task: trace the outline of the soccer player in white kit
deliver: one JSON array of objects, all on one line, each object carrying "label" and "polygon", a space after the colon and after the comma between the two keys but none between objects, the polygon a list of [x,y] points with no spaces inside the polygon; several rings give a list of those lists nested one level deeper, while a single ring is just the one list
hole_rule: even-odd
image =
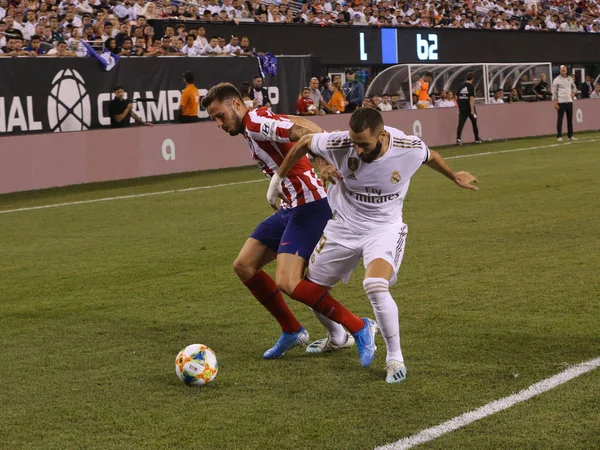
[{"label": "soccer player in white kit", "polygon": [[[333,215],[311,257],[306,278],[310,282],[320,286],[331,288],[339,281],[347,282],[362,257],[366,270],[363,287],[371,303],[387,348],[386,366],[388,383],[401,382],[407,377],[400,342],[398,308],[388,289],[396,282],[404,251],[408,229],[402,218],[402,207],[412,175],[425,163],[463,188],[477,190],[475,177],[466,172],[454,172],[437,152],[431,150],[417,137],[408,135],[397,129],[385,126],[381,114],[373,108],[358,108],[350,118],[349,131],[305,135],[288,154],[271,180],[267,196],[268,201],[274,206],[278,198],[284,198],[281,183],[290,168],[307,153],[324,158],[337,169],[338,182],[330,186],[328,196]],[[329,333],[327,338],[311,344],[321,351],[343,348],[348,335],[340,324],[322,321]]]}]

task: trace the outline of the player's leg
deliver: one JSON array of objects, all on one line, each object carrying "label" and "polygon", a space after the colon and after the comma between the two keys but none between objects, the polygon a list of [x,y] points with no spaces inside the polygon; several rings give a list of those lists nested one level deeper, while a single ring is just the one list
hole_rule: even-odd
[{"label": "player's leg", "polygon": [[402,381],[406,378],[406,370],[400,344],[400,331],[398,311],[397,305],[389,291],[389,287],[396,281],[398,272],[403,256],[407,233],[407,228],[404,224],[401,228],[392,228],[384,231],[375,236],[365,238],[364,251],[364,259],[366,270],[363,286],[372,306],[383,337],[386,344],[387,352],[386,358],[387,372],[386,382],[390,383]]},{"label": "player's leg", "polygon": [[562,126],[564,114],[565,113],[564,104],[560,103],[559,104],[558,103],[559,107],[557,114],[557,137],[558,139],[562,139]]},{"label": "player's leg", "polygon": [[[320,238],[327,223],[331,218],[332,214],[327,200],[323,199],[294,208],[282,237],[278,251],[277,262],[276,282],[281,291],[291,296],[298,285],[303,279],[306,266],[311,255]],[[316,311],[312,310],[317,318],[329,332],[335,343],[347,343],[353,346],[354,340],[348,338],[348,334],[341,325],[329,319]]]},{"label": "player's leg", "polygon": [[457,130],[457,144],[461,144],[461,140],[462,132],[468,116],[468,114],[464,112],[460,111],[459,112],[459,118]]},{"label": "player's leg", "polygon": [[568,134],[568,138],[571,139],[573,138],[573,103],[566,103],[567,128]]},{"label": "player's leg", "polygon": [[479,132],[477,122],[477,118],[472,114],[470,114],[469,117],[471,121],[473,129],[474,136],[477,143],[480,143],[481,141],[479,134]]},{"label": "player's leg", "polygon": [[283,214],[273,214],[257,227],[242,248],[233,265],[234,271],[259,302],[271,313],[278,322],[283,332],[293,333],[299,331],[302,327],[287,306],[275,282],[262,268],[276,258],[276,251],[279,245],[279,241],[284,230],[286,221]]},{"label": "player's leg", "polygon": [[360,260],[361,254],[352,244],[352,240],[357,241],[338,221],[331,220],[325,228],[323,237],[315,249],[310,261],[306,279],[300,282],[292,294],[292,298],[306,304],[327,318],[344,326],[352,335],[356,342],[361,364],[367,368],[372,362],[376,348],[374,338],[377,328],[374,321],[356,316],[331,296],[328,289],[340,281],[348,282],[352,272]]}]

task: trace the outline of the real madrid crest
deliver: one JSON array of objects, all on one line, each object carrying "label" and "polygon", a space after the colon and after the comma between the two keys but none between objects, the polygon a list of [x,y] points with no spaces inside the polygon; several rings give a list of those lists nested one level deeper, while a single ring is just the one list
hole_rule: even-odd
[{"label": "real madrid crest", "polygon": [[349,157],[348,160],[348,166],[349,170],[353,172],[357,170],[359,166],[359,162],[358,158],[354,157]]},{"label": "real madrid crest", "polygon": [[401,180],[400,174],[398,171],[394,171],[392,174],[391,179],[390,178],[391,183],[396,184],[400,182]]}]

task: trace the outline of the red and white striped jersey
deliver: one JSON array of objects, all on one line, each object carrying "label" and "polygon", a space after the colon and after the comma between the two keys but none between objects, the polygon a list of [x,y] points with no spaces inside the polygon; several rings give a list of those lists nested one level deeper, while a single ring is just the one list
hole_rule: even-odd
[{"label": "red and white striped jersey", "polygon": [[[275,114],[264,107],[249,111],[243,119],[244,135],[248,141],[253,159],[257,161],[259,167],[269,179],[273,176],[294,144],[290,139],[291,129],[293,124],[286,115]],[[308,157],[304,156],[289,172],[287,177],[283,181],[283,191],[289,201],[289,205],[282,203],[283,208],[296,207],[317,200],[326,198],[326,192],[320,180],[316,175]]]}]

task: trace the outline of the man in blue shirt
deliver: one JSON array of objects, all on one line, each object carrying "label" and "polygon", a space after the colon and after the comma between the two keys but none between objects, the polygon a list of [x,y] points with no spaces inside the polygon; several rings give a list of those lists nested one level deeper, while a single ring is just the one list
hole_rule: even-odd
[{"label": "man in blue shirt", "polygon": [[346,99],[349,103],[346,107],[345,112],[352,112],[362,105],[364,98],[364,86],[359,82],[355,80],[355,73],[351,68],[345,71],[347,82],[343,85],[343,89]]},{"label": "man in blue shirt", "polygon": [[30,52],[31,55],[44,55],[48,52],[41,45],[41,37],[37,35],[33,35],[31,39],[30,45],[26,49],[26,51]]}]

